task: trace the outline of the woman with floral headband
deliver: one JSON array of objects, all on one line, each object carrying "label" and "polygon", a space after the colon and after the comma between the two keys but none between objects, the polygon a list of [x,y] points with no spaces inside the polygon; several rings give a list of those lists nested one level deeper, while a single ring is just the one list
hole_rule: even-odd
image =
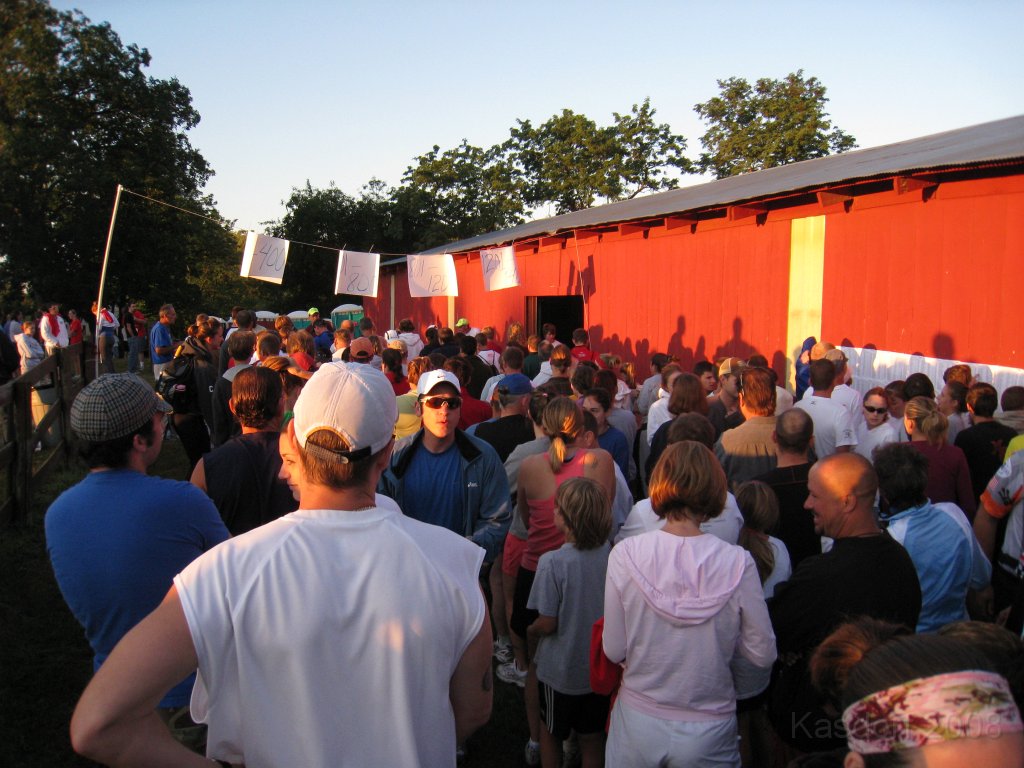
[{"label": "woman with floral headband", "polygon": [[958,639],[937,635],[900,635],[906,630],[884,622],[862,619],[841,626],[818,647],[811,664],[816,685],[840,701],[849,752],[842,763],[845,768],[888,768],[899,765],[926,768],[999,766],[1003,768],[1024,767],[1024,725],[1008,684],[982,652]]}]

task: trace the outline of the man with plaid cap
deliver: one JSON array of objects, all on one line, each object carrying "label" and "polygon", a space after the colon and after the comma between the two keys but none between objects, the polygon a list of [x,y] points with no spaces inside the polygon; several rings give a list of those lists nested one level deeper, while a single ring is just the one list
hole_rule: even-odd
[{"label": "man with plaid cap", "polygon": [[192,713],[209,725],[207,756],[223,765],[330,767],[347,765],[456,766],[456,745],[489,719],[491,706],[490,623],[476,577],[484,554],[480,548],[451,532],[407,518],[389,501],[375,495],[376,482],[391,457],[397,409],[391,384],[378,369],[340,362],[324,364],[304,386],[285,434],[286,471],[301,500],[299,510],[230,540],[193,562],[176,579],[163,604],[122,641],[83,694],[71,723],[74,748],[104,764],[115,758],[118,765],[212,765],[188,753],[154,726],[150,702],[170,680],[199,666]]},{"label": "man with plaid cap", "polygon": [[[162,446],[166,414],[172,409],[134,374],[112,374],[99,377],[80,392],[71,407],[70,425],[78,440],[78,449],[91,471],[82,481],[65,491],[50,507],[44,519],[47,547],[60,590],[76,619],[82,624],[94,654],[94,669],[98,669],[122,637],[158,605],[172,583],[173,577],[194,559],[230,536],[212,501],[189,483],[147,476],[147,469],[157,460]],[[182,736],[197,737],[201,747],[202,733],[187,717],[194,676],[185,671],[154,696],[163,717]]]}]

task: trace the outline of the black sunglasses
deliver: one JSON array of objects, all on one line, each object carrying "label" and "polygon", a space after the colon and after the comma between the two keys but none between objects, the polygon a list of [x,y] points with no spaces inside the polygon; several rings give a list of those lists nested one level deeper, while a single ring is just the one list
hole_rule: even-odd
[{"label": "black sunglasses", "polygon": [[434,409],[440,409],[445,406],[450,410],[461,408],[462,402],[462,398],[457,396],[442,397],[443,396],[423,397],[420,401],[429,408]]},{"label": "black sunglasses", "polygon": [[864,405],[863,407],[866,412],[877,414],[883,414],[888,411],[888,407],[875,407]]}]

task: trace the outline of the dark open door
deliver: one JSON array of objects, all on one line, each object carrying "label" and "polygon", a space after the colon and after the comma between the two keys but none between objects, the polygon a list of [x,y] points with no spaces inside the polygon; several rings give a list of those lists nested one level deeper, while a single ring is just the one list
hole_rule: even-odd
[{"label": "dark open door", "polygon": [[573,330],[584,327],[584,311],[583,298],[579,296],[531,296],[526,299],[527,305],[525,315],[529,322],[528,332],[541,335],[541,329],[544,323],[552,323],[556,326],[558,340],[571,346],[571,338]]}]

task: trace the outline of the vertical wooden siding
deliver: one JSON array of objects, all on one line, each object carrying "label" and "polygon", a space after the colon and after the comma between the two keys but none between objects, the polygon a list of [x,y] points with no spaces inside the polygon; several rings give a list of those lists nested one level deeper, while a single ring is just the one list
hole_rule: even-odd
[{"label": "vertical wooden siding", "polygon": [[[659,227],[642,234],[581,237],[535,251],[531,248],[517,253],[522,284],[516,289],[484,293],[478,255],[455,257],[461,295],[454,300],[456,317],[467,316],[474,325],[494,324],[502,335],[509,320],[524,320],[525,296],[577,295],[581,272],[588,298],[586,316],[597,350],[614,352],[636,362],[638,371],[645,375],[651,352],[664,351],[677,355],[688,368],[697,359],[764,353],[781,376],[785,375],[790,277],[790,231],[792,219],[821,215],[821,207],[810,205],[769,213],[763,224],[754,220],[701,222],[693,234],[685,227],[669,231]],[[839,344],[1024,368],[1024,354],[1017,319],[1024,276],[1024,176],[942,183],[926,201],[921,193],[880,193],[856,198],[849,213],[829,213],[826,218],[822,307],[822,337]],[[395,297],[396,317],[412,316],[420,329],[433,322],[447,322],[447,299],[409,299],[404,267],[398,267]],[[387,292],[380,300],[366,303],[371,316],[389,317]]]},{"label": "vertical wooden siding", "polygon": [[1017,318],[1024,284],[1024,177],[943,183],[926,202],[920,192],[899,196],[894,193],[872,195],[870,200],[857,200],[849,213],[830,214],[827,218],[823,306],[823,337],[848,346],[873,348],[926,356],[1024,368],[1024,352]]}]

